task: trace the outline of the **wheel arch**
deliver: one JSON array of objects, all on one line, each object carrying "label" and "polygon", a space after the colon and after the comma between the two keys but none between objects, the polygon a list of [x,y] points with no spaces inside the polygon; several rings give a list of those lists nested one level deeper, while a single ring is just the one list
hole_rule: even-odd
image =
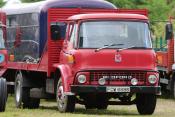
[{"label": "wheel arch", "polygon": [[70,92],[70,85],[72,82],[71,78],[70,78],[72,75],[71,68],[67,65],[54,65],[55,69],[56,68],[55,72],[56,76],[55,81],[57,81],[56,84],[60,78],[61,78],[63,85],[64,92]]}]

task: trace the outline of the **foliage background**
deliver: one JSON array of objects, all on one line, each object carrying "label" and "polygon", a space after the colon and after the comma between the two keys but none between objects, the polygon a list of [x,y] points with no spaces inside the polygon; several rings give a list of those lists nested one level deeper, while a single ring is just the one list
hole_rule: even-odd
[{"label": "foliage background", "polygon": [[[145,8],[149,10],[149,18],[150,18],[152,33],[153,31],[154,35],[159,36],[159,37],[163,35],[165,22],[160,22],[163,21],[168,20],[169,16],[175,16],[175,0],[106,0],[114,4],[119,8],[136,9],[145,9]],[[35,2],[40,1],[42,0],[22,0],[22,2]],[[0,0],[0,6],[3,6],[4,3],[3,0]]]},{"label": "foliage background", "polygon": [[155,36],[159,38],[160,37],[164,37],[164,29],[165,23],[164,21],[168,20],[169,17],[175,15],[175,0],[107,0],[110,2],[114,3],[117,7],[121,8],[138,9],[148,9],[149,11],[149,16],[151,24],[151,28],[154,35]]}]

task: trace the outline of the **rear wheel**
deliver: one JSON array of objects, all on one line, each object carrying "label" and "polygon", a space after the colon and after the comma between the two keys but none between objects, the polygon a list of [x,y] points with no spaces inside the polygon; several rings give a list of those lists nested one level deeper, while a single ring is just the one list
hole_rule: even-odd
[{"label": "rear wheel", "polygon": [[23,101],[22,99],[23,103],[23,108],[25,108],[34,109],[39,108],[40,103],[40,99],[35,98],[31,98],[30,95],[30,88],[23,88],[23,92],[26,92],[24,93],[23,94]]},{"label": "rear wheel", "polygon": [[138,112],[142,115],[149,115],[153,114],[156,106],[156,101],[157,99],[155,94],[137,94],[136,97],[136,104]]},{"label": "rear wheel", "polygon": [[7,89],[6,80],[2,78],[0,78],[0,112],[4,112],[5,110],[7,98]]},{"label": "rear wheel", "polygon": [[61,112],[74,112],[75,108],[75,96],[69,96],[64,94],[63,85],[62,84],[61,77],[59,81],[58,80],[57,88],[56,97],[58,110]]},{"label": "rear wheel", "polygon": [[21,74],[19,72],[16,77],[15,84],[15,103],[17,108],[21,108],[22,106],[22,96],[23,92],[22,83],[23,83]]},{"label": "rear wheel", "polygon": [[15,85],[15,99],[16,107],[19,108],[23,108],[21,107],[26,108],[32,109],[37,108],[38,108],[40,103],[40,99],[31,98],[30,95],[30,88],[26,87],[23,87],[23,78],[22,73],[19,72],[16,76]]}]

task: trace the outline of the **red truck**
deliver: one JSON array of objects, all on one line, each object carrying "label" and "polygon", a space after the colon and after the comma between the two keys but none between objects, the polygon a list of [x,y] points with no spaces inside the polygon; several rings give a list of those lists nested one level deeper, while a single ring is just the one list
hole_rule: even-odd
[{"label": "red truck", "polygon": [[7,68],[7,59],[8,61],[7,54],[7,50],[5,48],[6,32],[6,17],[5,13],[0,10],[0,112],[6,111],[5,110],[7,98],[7,89],[6,80],[7,79],[3,78],[3,75]]},{"label": "red truck", "polygon": [[[173,19],[169,19],[171,20],[166,24],[165,33],[165,38],[167,42],[166,46],[162,45],[161,43],[161,45],[165,47],[163,48],[164,47],[159,48],[161,49],[157,51],[156,50],[157,58],[158,67],[157,67],[160,74],[160,84],[162,88],[162,91],[167,93],[168,92],[170,93],[173,98],[175,98],[175,76],[174,72],[175,68],[174,59],[174,38],[173,25],[172,23]],[[166,50],[165,48],[166,47]]]},{"label": "red truck", "polygon": [[[152,48],[151,37],[149,27],[149,21],[147,15],[148,14],[147,10],[126,10],[118,9],[113,5],[105,1],[95,0],[88,0],[84,1],[80,0],[73,1],[59,0],[55,1],[46,1],[38,3],[26,4],[19,4],[13,8],[7,7],[3,9],[7,14],[7,21],[9,26],[7,29],[7,45],[8,53],[11,59],[8,63],[8,67],[5,76],[8,82],[14,82],[15,88],[15,100],[17,108],[39,108],[40,98],[51,99],[56,98],[58,105],[59,112],[74,112],[76,102],[77,103],[85,105],[86,109],[96,108],[99,109],[107,109],[108,105],[127,105],[136,104],[139,114],[151,114],[154,112],[156,104],[156,95],[160,94],[159,77],[156,67],[156,54]],[[111,101],[110,98],[117,99]]]}]

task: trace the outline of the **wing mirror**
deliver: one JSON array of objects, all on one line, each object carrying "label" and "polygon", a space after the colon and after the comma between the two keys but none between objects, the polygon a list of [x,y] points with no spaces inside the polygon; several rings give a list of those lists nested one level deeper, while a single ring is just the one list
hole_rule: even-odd
[{"label": "wing mirror", "polygon": [[50,26],[51,32],[51,39],[54,40],[59,40],[61,37],[61,27],[58,25],[54,25],[56,24]]}]

